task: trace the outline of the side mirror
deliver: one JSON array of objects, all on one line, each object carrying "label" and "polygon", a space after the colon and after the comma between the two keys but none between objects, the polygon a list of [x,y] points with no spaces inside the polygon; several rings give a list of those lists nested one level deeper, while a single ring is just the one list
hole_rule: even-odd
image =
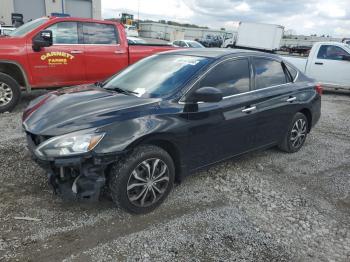
[{"label": "side mirror", "polygon": [[199,102],[218,102],[222,100],[223,98],[222,92],[218,89],[213,87],[201,87],[192,93],[186,100],[188,102],[196,103]]},{"label": "side mirror", "polygon": [[350,55],[342,55],[342,60],[346,61],[350,61]]},{"label": "side mirror", "polygon": [[52,46],[53,42],[53,35],[51,30],[42,30],[33,40],[33,50],[36,51],[40,51],[42,47],[47,47]]}]

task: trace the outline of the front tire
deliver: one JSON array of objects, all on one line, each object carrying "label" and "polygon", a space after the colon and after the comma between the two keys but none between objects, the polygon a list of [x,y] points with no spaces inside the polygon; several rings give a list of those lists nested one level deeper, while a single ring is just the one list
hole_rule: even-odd
[{"label": "front tire", "polygon": [[10,76],[6,74],[2,73],[0,73],[0,113],[7,112],[8,112],[14,109],[14,108],[18,103],[20,99],[21,93],[20,87],[16,80],[14,79]]},{"label": "front tire", "polygon": [[170,192],[173,186],[175,177],[175,169],[173,160],[166,151],[159,147],[151,145],[144,145],[135,148],[131,154],[114,165],[111,169],[109,176],[109,187],[111,192],[111,196],[115,204],[119,207],[131,213],[140,214],[149,213],[159,206],[166,198]]},{"label": "front tire", "polygon": [[279,146],[280,149],[284,151],[289,153],[293,153],[299,151],[304,144],[307,136],[308,130],[309,125],[307,117],[303,114],[299,112],[294,115],[294,116],[289,126],[288,130]]}]

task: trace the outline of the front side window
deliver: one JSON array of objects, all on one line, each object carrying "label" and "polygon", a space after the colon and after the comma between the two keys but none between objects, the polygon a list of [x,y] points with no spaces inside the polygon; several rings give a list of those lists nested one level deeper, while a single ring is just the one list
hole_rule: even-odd
[{"label": "front side window", "polygon": [[114,90],[112,89],[121,88],[127,91],[135,93],[136,96],[143,97],[163,97],[172,94],[185,85],[198,71],[209,63],[211,59],[203,57],[188,56],[182,55],[156,55],[143,59],[128,67],[120,73],[113,77],[103,85],[104,88]]},{"label": "front side window", "polygon": [[51,30],[53,35],[53,44],[78,44],[78,27],[77,22],[59,22],[47,28],[47,30]]},{"label": "front side window", "polygon": [[203,48],[203,46],[199,43],[194,41],[192,42],[187,42],[189,46],[189,47],[194,48]]},{"label": "front side window", "polygon": [[200,87],[214,87],[220,89],[222,92],[224,97],[241,93],[248,92],[250,89],[250,75],[249,64],[248,59],[237,59],[239,60],[234,60],[223,62],[218,65],[207,74],[200,82]]},{"label": "front side window", "polygon": [[186,43],[184,41],[180,41],[180,46],[183,47],[187,47]]},{"label": "front side window", "polygon": [[84,23],[83,26],[83,32],[84,44],[116,44],[118,43],[117,38],[118,40],[117,35],[114,25],[107,24],[93,23]]},{"label": "front side window", "polygon": [[343,60],[343,57],[346,56],[350,56],[348,55],[350,54],[340,47],[332,45],[322,45],[318,53],[317,58],[320,59],[339,60]]},{"label": "front side window", "polygon": [[255,78],[255,89],[260,89],[268,87],[275,86],[287,83],[287,78],[281,63],[273,60],[262,58],[254,58]]}]

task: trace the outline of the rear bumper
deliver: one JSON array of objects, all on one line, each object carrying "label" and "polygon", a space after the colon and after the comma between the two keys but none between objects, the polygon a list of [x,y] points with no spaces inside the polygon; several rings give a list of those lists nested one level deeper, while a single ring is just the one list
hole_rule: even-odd
[{"label": "rear bumper", "polygon": [[105,185],[106,181],[105,171],[107,166],[118,159],[117,155],[99,156],[95,156],[91,154],[66,158],[61,158],[46,160],[39,159],[35,154],[36,146],[30,135],[27,135],[27,140],[28,148],[31,153],[32,159],[42,168],[47,172],[48,180],[49,183],[53,189],[54,193],[59,194],[64,200],[75,200],[98,201],[102,187]]}]

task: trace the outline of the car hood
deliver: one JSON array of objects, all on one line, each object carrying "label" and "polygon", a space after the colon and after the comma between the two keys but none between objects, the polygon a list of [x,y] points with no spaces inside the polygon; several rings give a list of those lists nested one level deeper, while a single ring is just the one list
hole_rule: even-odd
[{"label": "car hood", "polygon": [[1,37],[0,38],[0,59],[2,59],[6,58],[10,55],[17,55],[25,50],[25,40],[21,38],[7,36],[3,36]]},{"label": "car hood", "polygon": [[90,128],[95,128],[110,124],[110,123],[123,120],[129,117],[135,117],[135,112],[140,115],[147,112],[146,108],[152,107],[161,100],[160,99],[148,98],[140,98],[132,95],[128,95],[110,91],[90,85],[91,86],[81,86],[70,88],[66,88],[59,91],[51,92],[32,101],[23,114],[23,125],[26,131],[34,134],[48,136],[55,136]]}]

